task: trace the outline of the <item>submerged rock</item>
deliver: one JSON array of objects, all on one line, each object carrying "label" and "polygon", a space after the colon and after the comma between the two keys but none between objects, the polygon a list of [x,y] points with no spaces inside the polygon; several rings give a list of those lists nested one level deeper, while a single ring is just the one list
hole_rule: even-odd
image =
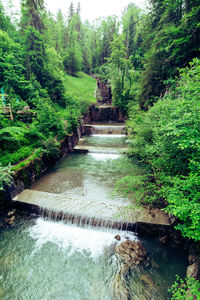
[{"label": "submerged rock", "polygon": [[10,217],[12,218],[7,218],[3,219],[5,220],[5,223],[7,223],[11,225],[13,224],[15,220],[15,216]]},{"label": "submerged rock", "polygon": [[166,245],[168,243],[169,239],[170,238],[166,235],[164,236],[159,239],[159,240],[161,244]]},{"label": "submerged rock", "polygon": [[148,256],[146,251],[141,242],[137,241],[129,240],[127,240],[117,245],[116,250],[116,254],[119,256],[123,263],[127,264],[130,267],[141,265],[148,265]]},{"label": "submerged rock", "polygon": [[16,209],[12,209],[14,210],[8,212],[7,216],[11,216],[15,213]]},{"label": "submerged rock", "polygon": [[8,222],[11,226],[13,224],[15,220],[15,216],[12,216],[10,219],[10,221]]},{"label": "submerged rock", "polygon": [[158,264],[153,260],[152,260],[151,264],[154,269],[159,270],[160,268]]},{"label": "submerged rock", "polygon": [[140,276],[140,280],[149,288],[151,289],[149,290],[152,290],[156,288],[156,286],[152,278],[147,274],[143,274]]}]

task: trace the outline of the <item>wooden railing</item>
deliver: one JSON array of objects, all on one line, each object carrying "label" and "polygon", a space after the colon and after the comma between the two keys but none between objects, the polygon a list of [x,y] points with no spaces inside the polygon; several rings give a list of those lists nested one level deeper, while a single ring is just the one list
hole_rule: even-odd
[{"label": "wooden railing", "polygon": [[12,110],[12,106],[10,105],[8,106],[0,106],[0,113],[3,114],[10,115],[11,120],[13,121],[14,120]]}]

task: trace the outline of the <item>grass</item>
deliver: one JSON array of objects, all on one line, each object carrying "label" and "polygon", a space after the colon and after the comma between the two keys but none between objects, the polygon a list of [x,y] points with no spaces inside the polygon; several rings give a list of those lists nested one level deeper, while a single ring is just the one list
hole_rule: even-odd
[{"label": "grass", "polygon": [[77,77],[73,77],[68,75],[65,75],[64,84],[67,91],[73,98],[89,105],[96,102],[95,95],[94,96],[96,85],[96,80],[88,75],[82,72],[79,72]]},{"label": "grass", "polygon": [[44,151],[40,148],[37,149],[33,152],[31,156],[30,156],[26,159],[25,159],[14,166],[11,167],[12,172],[13,171],[16,171],[22,168],[23,167],[27,166],[28,164],[37,158],[41,157],[42,151]]}]

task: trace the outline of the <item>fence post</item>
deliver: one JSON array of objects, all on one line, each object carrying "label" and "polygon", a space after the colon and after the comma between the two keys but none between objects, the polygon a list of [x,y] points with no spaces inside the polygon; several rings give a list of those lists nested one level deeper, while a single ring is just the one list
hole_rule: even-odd
[{"label": "fence post", "polygon": [[12,121],[14,121],[12,110],[12,106],[10,104],[10,116]]}]

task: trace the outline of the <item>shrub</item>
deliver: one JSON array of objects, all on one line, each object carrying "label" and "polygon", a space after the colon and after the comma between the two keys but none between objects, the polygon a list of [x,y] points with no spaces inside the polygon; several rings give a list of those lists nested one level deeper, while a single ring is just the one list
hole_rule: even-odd
[{"label": "shrub", "polygon": [[5,166],[7,167],[2,166],[1,162],[0,165],[0,190],[3,190],[4,189],[4,185],[8,185],[10,182],[12,178],[12,174],[13,172],[11,171],[11,167],[9,166]]},{"label": "shrub", "polygon": [[42,141],[41,146],[44,151],[45,149],[44,153],[44,157],[48,158],[52,158],[51,157],[55,159],[59,157],[60,150],[59,148],[59,144],[55,139],[51,138],[47,139],[49,140]]},{"label": "shrub", "polygon": [[51,105],[45,102],[46,103],[40,103],[37,108],[37,117],[35,125],[37,128],[37,130],[44,134],[46,137],[53,136],[51,137],[57,136],[59,140],[60,139],[61,139],[65,136],[64,125],[63,121],[61,120],[60,116]]},{"label": "shrub", "polygon": [[18,150],[12,153],[5,153],[5,154],[1,156],[0,160],[3,166],[5,166],[9,164],[16,164],[22,160],[26,158],[32,154],[34,150],[33,146],[24,146],[26,147],[22,147]]},{"label": "shrub", "polygon": [[181,279],[181,278],[177,276],[177,279],[175,283],[174,283],[169,291],[171,292],[172,296],[171,295],[171,300],[194,300],[192,299],[200,300],[200,282],[194,278],[188,277],[184,279]]},{"label": "shrub", "polygon": [[5,150],[11,152],[13,152],[13,150],[17,150],[18,149],[26,143],[25,136],[25,135],[28,131],[28,129],[21,127],[14,126],[12,127],[7,127],[0,130],[0,138],[1,150]]}]

